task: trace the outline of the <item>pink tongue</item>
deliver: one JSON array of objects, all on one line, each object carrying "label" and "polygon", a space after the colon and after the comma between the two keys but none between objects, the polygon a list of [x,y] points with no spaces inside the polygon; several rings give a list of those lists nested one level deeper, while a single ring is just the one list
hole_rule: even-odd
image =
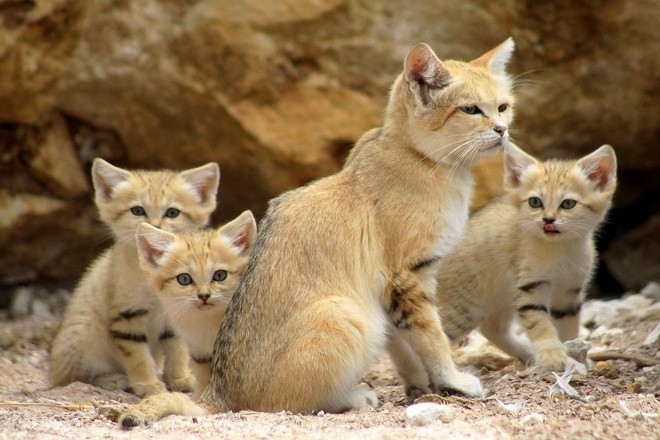
[{"label": "pink tongue", "polygon": [[557,228],[552,224],[545,224],[543,228],[545,232],[558,232]]}]

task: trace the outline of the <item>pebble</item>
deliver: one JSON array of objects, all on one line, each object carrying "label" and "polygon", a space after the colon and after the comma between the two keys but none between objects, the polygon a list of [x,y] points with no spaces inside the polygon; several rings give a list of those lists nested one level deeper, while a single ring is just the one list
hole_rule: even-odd
[{"label": "pebble", "polygon": [[567,355],[582,364],[587,364],[587,353],[591,346],[589,343],[579,339],[569,340],[563,343],[567,349]]},{"label": "pebble", "polygon": [[656,326],[645,339],[642,344],[642,346],[649,347],[650,347],[657,343],[660,338],[660,324],[659,322]]},{"label": "pebble", "polygon": [[640,295],[642,295],[653,300],[655,302],[660,302],[660,284],[657,282],[650,282],[640,291]]},{"label": "pebble", "polygon": [[440,420],[446,423],[452,421],[452,408],[448,405],[426,402],[412,405],[406,408],[405,414],[406,418],[406,424],[409,426],[425,426],[431,424],[436,420]]},{"label": "pebble", "polygon": [[526,424],[532,424],[543,423],[544,421],[544,416],[538,413],[531,413],[521,418],[521,423]]},{"label": "pebble", "polygon": [[24,318],[30,315],[31,309],[31,305],[34,295],[34,290],[30,288],[25,287],[21,287],[16,289],[10,306],[10,316],[15,319]]}]

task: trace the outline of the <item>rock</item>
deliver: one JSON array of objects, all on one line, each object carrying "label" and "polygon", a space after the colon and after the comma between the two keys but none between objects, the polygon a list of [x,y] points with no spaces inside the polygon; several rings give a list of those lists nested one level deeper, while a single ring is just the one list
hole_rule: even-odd
[{"label": "rock", "polygon": [[660,302],[660,284],[657,282],[649,282],[639,293],[644,296],[651,299],[655,302]]},{"label": "rock", "polygon": [[452,420],[452,408],[448,405],[427,402],[412,405],[407,407],[405,412],[406,420],[406,424],[409,426],[425,426],[431,424],[436,420],[440,420],[447,423]]},{"label": "rock", "polygon": [[538,413],[530,413],[522,418],[521,421],[522,424],[531,425],[541,423],[543,423],[545,420],[544,416]]},{"label": "rock", "polygon": [[655,346],[653,345],[657,344],[660,339],[660,323],[658,323],[655,328],[651,332],[645,339],[642,344],[643,346],[648,347]]},{"label": "rock", "polygon": [[588,351],[591,347],[591,344],[580,339],[576,339],[564,342],[564,346],[567,348],[567,355],[569,356],[578,362],[585,365],[587,364],[587,355]]},{"label": "rock", "polygon": [[[0,180],[11,198],[27,195],[48,200],[49,206],[26,224],[0,219],[0,246],[10,251],[0,257],[0,286],[32,281],[74,280],[103,246],[87,186],[90,160],[97,154],[125,167],[183,168],[218,160],[222,170],[219,213],[213,222],[225,221],[247,208],[261,216],[270,197],[337,170],[357,137],[380,123],[388,87],[400,72],[405,52],[417,41],[427,41],[442,58],[474,58],[512,34],[518,47],[510,70],[518,76],[517,120],[511,130],[518,145],[541,157],[578,157],[606,142],[616,146],[622,179],[616,206],[625,209],[652,196],[660,162],[660,152],[655,146],[660,117],[660,103],[656,98],[658,59],[658,10],[652,0],[624,0],[593,9],[584,3],[514,2],[507,6],[474,0],[434,2],[335,0],[307,2],[292,0],[230,2],[226,0],[113,2],[106,0],[55,0],[48,2],[5,2],[0,13]],[[651,278],[660,246],[651,247],[653,224],[615,238],[616,251],[605,255],[606,265],[625,287],[642,286]],[[498,157],[476,170],[478,182],[475,207],[501,193],[501,164]],[[46,136],[33,150],[21,135],[8,143],[5,130]],[[104,135],[108,143],[94,143],[81,126]],[[19,245],[1,237],[24,237]],[[629,243],[641,245],[637,251],[627,247]],[[63,209],[50,209],[56,201]],[[50,228],[47,235],[36,227]],[[54,266],[57,257],[65,264]]]},{"label": "rock", "polygon": [[23,287],[16,289],[14,296],[9,309],[10,315],[13,319],[19,319],[24,318],[30,315],[31,311],[31,304],[33,300],[34,296],[34,289],[27,287]]}]

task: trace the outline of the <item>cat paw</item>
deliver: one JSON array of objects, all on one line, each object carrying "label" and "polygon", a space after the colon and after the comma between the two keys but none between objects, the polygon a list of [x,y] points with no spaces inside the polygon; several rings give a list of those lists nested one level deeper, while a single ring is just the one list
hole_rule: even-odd
[{"label": "cat paw", "polygon": [[131,386],[133,393],[141,397],[146,397],[155,394],[161,393],[167,391],[165,384],[159,381],[152,381],[154,382],[142,383],[133,383]]},{"label": "cat paw", "polygon": [[470,397],[481,397],[484,395],[484,391],[480,381],[478,378],[470,374],[457,371],[449,377],[445,377],[441,384],[431,386],[433,391],[435,394],[443,394],[448,392],[455,393]]},{"label": "cat paw", "polygon": [[356,389],[350,397],[349,405],[350,404],[352,410],[358,410],[366,407],[377,408],[379,403],[377,393],[372,390],[360,389]]},{"label": "cat paw", "polygon": [[537,351],[535,358],[535,365],[539,367],[540,369],[548,371],[563,371],[568,364],[568,358],[565,347],[562,345],[555,348],[549,348]]},{"label": "cat paw", "polygon": [[184,392],[190,392],[194,390],[196,383],[195,378],[191,375],[186,375],[186,376],[175,378],[165,378],[165,381],[170,389],[173,391]]},{"label": "cat paw", "polygon": [[134,408],[124,413],[119,417],[118,422],[122,429],[128,430],[134,427],[139,426],[145,426],[149,424],[145,414],[140,411]]}]

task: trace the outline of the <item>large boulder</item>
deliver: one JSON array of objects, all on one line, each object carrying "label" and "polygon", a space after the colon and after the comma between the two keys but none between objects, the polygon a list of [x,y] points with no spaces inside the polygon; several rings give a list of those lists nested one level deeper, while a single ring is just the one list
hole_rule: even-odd
[{"label": "large boulder", "polygon": [[[651,180],[660,170],[660,151],[656,147],[660,115],[657,74],[660,60],[658,10],[653,0],[623,0],[594,7],[588,2],[558,2],[455,0],[432,2],[341,0],[298,1],[144,0],[137,2],[106,0],[59,0],[48,2],[6,2],[0,6],[0,176],[0,210],[12,209],[11,220],[0,223],[0,285],[40,281],[75,280],[108,235],[95,219],[88,178],[90,161],[98,155],[124,167],[182,168],[217,160],[222,168],[218,222],[249,208],[261,215],[269,198],[338,169],[354,141],[368,129],[380,123],[389,85],[399,72],[407,49],[418,41],[427,41],[442,58],[472,59],[512,34],[518,47],[510,71],[517,75],[517,120],[512,130],[518,145],[540,156],[578,157],[607,142],[616,148],[621,169],[635,179],[621,180],[619,205],[625,209],[650,195],[627,187],[641,176]],[[476,201],[479,205],[501,191],[501,166],[495,159],[477,171],[481,183]],[[626,270],[615,275],[625,280]]]}]

